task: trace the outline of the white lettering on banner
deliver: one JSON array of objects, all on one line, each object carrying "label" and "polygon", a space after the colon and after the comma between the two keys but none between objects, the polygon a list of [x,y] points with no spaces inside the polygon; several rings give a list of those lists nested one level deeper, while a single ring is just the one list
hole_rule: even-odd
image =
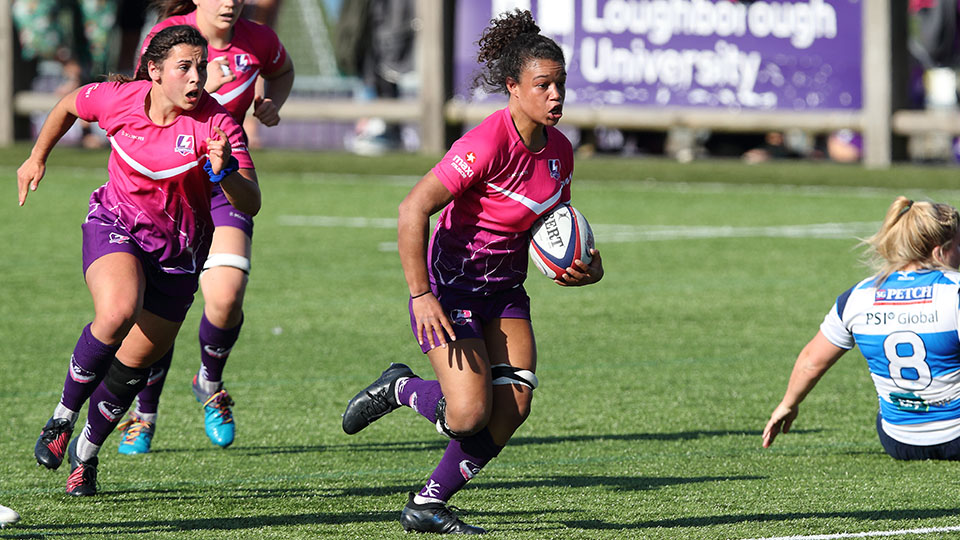
[{"label": "white lettering on banner", "polygon": [[761,38],[770,36],[789,40],[794,47],[801,49],[810,47],[816,39],[837,37],[837,17],[835,9],[823,0],[810,0],[806,2],[774,2],[759,0],[747,4],[724,1],[696,0],[607,0],[600,9],[597,0],[582,0],[582,27],[587,33],[602,34],[622,34],[627,32],[637,35],[644,35],[653,45],[664,45],[675,35],[737,37],[748,34]]},{"label": "white lettering on banner", "polygon": [[659,83],[677,89],[690,89],[695,81],[700,87],[721,87],[726,86],[735,88],[738,99],[743,105],[755,107],[774,107],[778,99],[774,93],[759,94],[753,91],[762,65],[760,52],[743,52],[735,45],[721,40],[715,43],[713,50],[703,50],[647,49],[643,39],[632,39],[630,49],[614,47],[611,39],[606,37],[598,39],[587,37],[582,40],[580,50],[580,65],[583,78],[592,83],[610,83],[655,85]]}]

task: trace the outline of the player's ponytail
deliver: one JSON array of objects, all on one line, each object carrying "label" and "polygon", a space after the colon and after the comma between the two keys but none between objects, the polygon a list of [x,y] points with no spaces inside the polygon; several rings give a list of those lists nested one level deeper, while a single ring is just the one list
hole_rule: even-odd
[{"label": "player's ponytail", "polygon": [[921,267],[930,268],[943,267],[934,257],[934,249],[938,247],[943,249],[955,239],[960,228],[960,213],[953,207],[947,204],[924,201],[914,201],[901,196],[896,198],[889,208],[878,232],[862,242],[870,247],[871,257],[869,262],[877,271],[875,283],[878,287],[893,273],[912,263],[918,263]]},{"label": "player's ponytail", "polygon": [[528,61],[536,59],[553,60],[564,66],[564,56],[560,47],[550,38],[540,34],[540,29],[534,20],[530,11],[517,10],[507,12],[492,20],[489,25],[483,32],[478,42],[479,50],[477,60],[483,66],[474,83],[494,92],[507,93],[506,83],[508,78],[519,81],[520,74]]}]

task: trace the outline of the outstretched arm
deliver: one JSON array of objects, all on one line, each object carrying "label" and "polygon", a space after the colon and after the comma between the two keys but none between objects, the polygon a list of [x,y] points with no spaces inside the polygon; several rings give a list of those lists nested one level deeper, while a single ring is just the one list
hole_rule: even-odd
[{"label": "outstretched arm", "polygon": [[786,392],[782,400],[774,410],[762,433],[763,447],[768,448],[780,432],[787,433],[799,412],[799,405],[824,374],[847,350],[834,345],[819,331],[814,337],[803,349],[798,356],[791,374]]},{"label": "outstretched arm", "polygon": [[50,153],[55,145],[77,120],[76,98],[84,86],[63,97],[54,107],[44,122],[30,155],[18,169],[17,173],[19,206],[23,206],[29,191],[35,191],[45,172],[45,163]]}]

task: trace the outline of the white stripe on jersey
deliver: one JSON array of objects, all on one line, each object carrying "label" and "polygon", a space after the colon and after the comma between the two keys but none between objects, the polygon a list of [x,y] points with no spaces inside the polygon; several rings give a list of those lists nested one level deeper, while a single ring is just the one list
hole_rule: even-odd
[{"label": "white stripe on jersey", "polygon": [[249,86],[255,82],[260,70],[256,70],[250,77],[250,78],[241,85],[228,92],[225,94],[212,93],[210,94],[219,104],[223,105],[232,101],[243,93]]},{"label": "white stripe on jersey", "polygon": [[138,162],[123,150],[113,137],[108,137],[113,148],[117,153],[117,155],[133,169],[147,177],[154,180],[159,180],[174,177],[198,166],[199,160],[187,163],[175,168],[158,171],[152,171]]},{"label": "white stripe on jersey", "polygon": [[523,195],[514,192],[496,185],[490,182],[486,183],[495,190],[505,195],[509,198],[524,205],[539,217],[554,205],[559,199],[562,193],[562,186],[546,201],[539,203]]}]

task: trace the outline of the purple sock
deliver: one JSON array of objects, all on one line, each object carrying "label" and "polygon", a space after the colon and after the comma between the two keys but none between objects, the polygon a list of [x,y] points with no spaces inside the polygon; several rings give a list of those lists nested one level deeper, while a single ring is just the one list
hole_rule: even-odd
[{"label": "purple sock", "polygon": [[72,354],[69,367],[60,402],[65,407],[73,411],[79,411],[83,404],[91,395],[102,380],[109,368],[119,347],[104,344],[93,336],[90,330],[90,323],[84,328]]},{"label": "purple sock", "polygon": [[426,418],[430,422],[435,424],[437,420],[436,415],[436,410],[437,404],[443,396],[440,384],[435,380],[424,380],[417,377],[411,377],[398,386],[398,402],[411,408]]},{"label": "purple sock", "polygon": [[137,395],[137,412],[145,414],[155,414],[158,410],[159,401],[172,360],[174,347],[172,345],[170,350],[150,367],[150,372],[147,381],[147,386]]},{"label": "purple sock", "polygon": [[89,442],[98,446],[102,445],[109,435],[116,427],[132,403],[134,396],[124,399],[118,397],[108,389],[102,382],[91,395],[88,410],[87,421],[83,433]]},{"label": "purple sock", "polygon": [[231,329],[222,329],[209,322],[204,312],[199,327],[199,338],[201,349],[202,377],[208,381],[222,381],[222,374],[228,357],[238,337],[244,320]]},{"label": "purple sock", "polygon": [[441,460],[425,485],[419,492],[419,496],[437,499],[446,502],[483,468],[488,462],[499,454],[503,447],[495,444],[488,429],[485,428],[479,432],[461,440],[451,440]]}]

